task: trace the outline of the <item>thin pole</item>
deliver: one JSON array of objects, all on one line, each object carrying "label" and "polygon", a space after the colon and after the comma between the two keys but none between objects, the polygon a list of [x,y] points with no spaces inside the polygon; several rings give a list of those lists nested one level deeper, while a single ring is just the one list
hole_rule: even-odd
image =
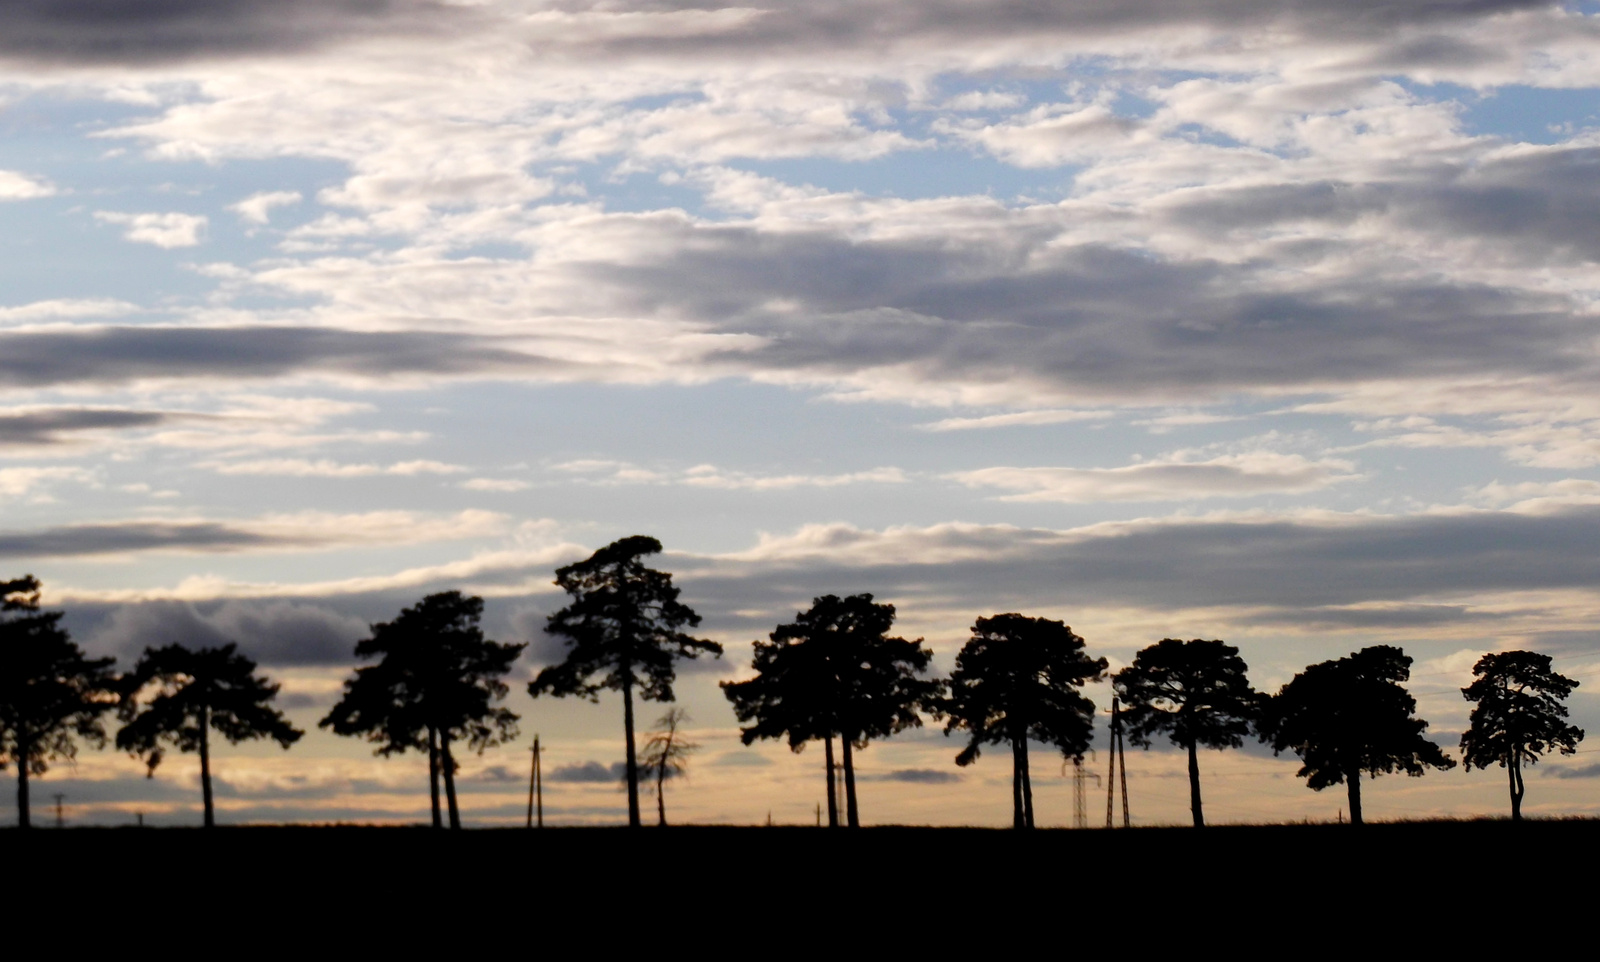
[{"label": "thin pole", "polygon": [[1126,766],[1124,736],[1119,722],[1116,732],[1117,752],[1120,761],[1119,772],[1122,800],[1123,828],[1131,828],[1131,823],[1126,776]]},{"label": "thin pole", "polygon": [[1107,781],[1108,794],[1107,801],[1105,827],[1109,829],[1114,827],[1113,815],[1116,784],[1117,759],[1116,740],[1120,724],[1118,714],[1118,699],[1114,696],[1112,701],[1109,743],[1110,769]]},{"label": "thin pole", "polygon": [[64,793],[54,793],[56,822],[56,828],[60,829],[64,827],[63,811],[62,803],[65,796]]},{"label": "thin pole", "polygon": [[522,828],[533,828],[533,796],[538,792],[539,776],[539,735],[533,735],[533,761],[528,769],[528,824]]}]

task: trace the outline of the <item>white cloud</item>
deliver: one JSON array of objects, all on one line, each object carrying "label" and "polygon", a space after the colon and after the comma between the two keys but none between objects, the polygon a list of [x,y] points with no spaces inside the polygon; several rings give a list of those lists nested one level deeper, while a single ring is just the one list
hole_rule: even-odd
[{"label": "white cloud", "polygon": [[0,170],[0,201],[23,200],[54,196],[57,192],[56,188],[46,180],[10,170]]},{"label": "white cloud", "polygon": [[1125,501],[1171,501],[1201,498],[1310,493],[1358,477],[1351,462],[1336,459],[1310,460],[1300,455],[1259,452],[1237,455],[1225,455],[1205,460],[1148,461],[1117,468],[997,467],[953,473],[950,477],[972,488],[990,487],[1020,492],[1000,498],[1007,501],[1087,503]]},{"label": "white cloud", "polygon": [[230,206],[229,209],[235,212],[244,220],[250,223],[264,225],[269,222],[273,208],[301,203],[303,196],[297,191],[273,191],[256,193]]},{"label": "white cloud", "polygon": [[340,463],[325,459],[314,461],[302,459],[264,459],[243,461],[209,462],[198,465],[220,474],[231,475],[344,478],[367,477],[382,475],[399,476],[413,476],[429,474],[450,474],[463,472],[467,468],[430,460],[416,460],[384,465],[365,463]]},{"label": "white cloud", "polygon": [[53,483],[61,482],[92,483],[94,479],[93,472],[83,468],[63,466],[46,467],[14,467],[0,468],[0,498],[19,498],[32,495],[41,497],[41,489]]},{"label": "white cloud", "polygon": [[507,493],[525,490],[531,486],[528,482],[512,479],[474,478],[461,483],[460,487],[468,490]]},{"label": "white cloud", "polygon": [[1044,425],[1106,419],[1114,416],[1115,412],[1108,410],[1061,410],[1057,409],[1014,412],[976,417],[949,418],[917,426],[922,430],[937,432],[984,429],[1028,425]]},{"label": "white cloud", "polygon": [[83,299],[54,299],[7,307],[0,307],[0,324],[26,324],[44,321],[72,320],[82,318],[114,317],[139,312],[139,307],[126,301],[107,298],[87,298]]},{"label": "white cloud", "polygon": [[643,468],[626,462],[599,460],[580,460],[553,465],[551,469],[581,477],[592,483],[611,485],[628,484],[666,484],[705,488],[764,491],[814,487],[826,488],[858,484],[906,483],[909,479],[900,468],[882,467],[863,471],[834,474],[761,474],[729,470],[710,464],[703,464],[680,470]]},{"label": "white cloud", "polygon": [[126,227],[124,238],[130,241],[149,244],[166,249],[196,246],[201,242],[201,234],[208,223],[206,215],[192,215],[180,213],[131,213],[96,211],[94,215],[97,220]]}]

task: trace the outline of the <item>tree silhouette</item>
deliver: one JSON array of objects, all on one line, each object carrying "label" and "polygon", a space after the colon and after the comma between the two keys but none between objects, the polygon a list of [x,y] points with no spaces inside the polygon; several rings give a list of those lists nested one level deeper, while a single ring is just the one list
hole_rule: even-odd
[{"label": "tree silhouette", "polygon": [[886,636],[895,616],[894,605],[873,603],[871,593],[842,598],[831,595],[815,598],[812,607],[770,634],[768,642],[755,642],[753,664],[758,676],[746,682],[721,684],[740,721],[756,721],[741,732],[745,745],[761,738],[787,737],[792,750],[799,752],[807,740],[825,739],[831,825],[837,825],[831,737],[838,736],[841,743],[848,826],[859,827],[859,812],[852,755],[871,741],[922,724],[919,709],[936,709],[944,686],[940,680],[918,677],[927,670],[933,654],[921,642]]},{"label": "tree silhouette", "polygon": [[1493,763],[1507,769],[1513,821],[1521,821],[1521,805],[1525,790],[1521,769],[1522,763],[1536,764],[1539,756],[1553,749],[1569,755],[1574,753],[1585,732],[1565,722],[1568,712],[1562,702],[1580,683],[1553,671],[1550,656],[1519,650],[1484,655],[1474,666],[1474,681],[1461,691],[1466,699],[1476,703],[1460,742],[1465,769],[1486,769]]},{"label": "tree silhouette", "polygon": [[192,650],[176,644],[146,649],[132,671],[121,679],[122,698],[117,711],[124,724],[116,735],[116,746],[144,759],[151,777],[163,758],[163,742],[183,752],[199,752],[205,828],[214,826],[213,799],[210,769],[210,733],[213,728],[233,744],[249,739],[271,738],[286,749],[303,735],[269,704],[281,687],[255,675],[256,664],[230,643],[220,647]]},{"label": "tree silhouette", "polygon": [[79,738],[100,748],[107,740],[100,716],[115,705],[115,679],[110,670],[113,658],[88,659],[59,624],[62,612],[39,611],[40,583],[30,575],[0,583],[0,658],[0,770],[15,763],[18,777],[17,798],[19,828],[30,827],[30,777],[44,775],[51,761],[75,758]]},{"label": "tree silhouette", "polygon": [[1261,708],[1262,698],[1248,683],[1245,664],[1236,648],[1219,641],[1165,639],[1138,652],[1132,664],[1114,675],[1114,688],[1123,705],[1122,719],[1129,739],[1135,744],[1149,749],[1152,735],[1162,734],[1187,751],[1192,820],[1196,828],[1204,826],[1197,747],[1240,748]]},{"label": "tree silhouette", "polygon": [[722,645],[685,634],[681,629],[699,625],[701,616],[677,600],[680,590],[671,583],[671,575],[648,567],[639,559],[663,550],[658,540],[645,536],[630,536],[597,550],[590,558],[556,570],[556,583],[572,597],[572,603],[548,617],[546,631],[566,639],[568,657],[560,664],[544,668],[528,687],[531,697],[578,695],[597,702],[600,690],[620,691],[623,695],[629,823],[632,828],[641,825],[638,797],[638,763],[635,743],[633,698],[636,687],[642,699],[663,702],[673,701],[674,658],[694,658],[706,651],[720,658]]},{"label": "tree silhouette", "polygon": [[681,736],[678,728],[690,718],[685,710],[674,707],[656,720],[656,730],[648,733],[640,754],[640,767],[642,774],[654,780],[658,806],[658,823],[662,828],[667,826],[664,804],[664,782],[669,778],[686,776],[689,757],[701,746]]},{"label": "tree silhouette", "polygon": [[1371,646],[1346,657],[1309,666],[1268,701],[1259,725],[1261,740],[1271,744],[1276,754],[1289,749],[1303,760],[1298,775],[1307,779],[1308,787],[1318,791],[1343,781],[1347,787],[1352,825],[1363,824],[1360,781],[1362,772],[1372,776],[1400,771],[1420,777],[1428,767],[1450,769],[1456,762],[1423,735],[1428,722],[1414,716],[1415,699],[1399,684],[1408,680],[1412,659],[1394,646]]},{"label": "tree silhouette", "polygon": [[460,829],[460,815],[454,779],[457,766],[452,745],[460,740],[481,754],[487,748],[516,738],[518,715],[493,703],[503,700],[509,691],[503,679],[525,646],[486,640],[480,627],[483,600],[454,590],[428,595],[390,622],[370,625],[371,637],[356,643],[355,656],[379,661],[360,668],[345,683],[343,697],[318,724],[340,735],[361,736],[378,746],[374,753],[385,756],[415,748],[428,753],[432,825],[441,827],[439,780],[443,775],[451,829]]},{"label": "tree silhouette", "polygon": [[1089,746],[1096,706],[1078,690],[1085,683],[1100,679],[1108,664],[1105,658],[1092,659],[1084,652],[1084,640],[1059,621],[1008,613],[975,620],[971,637],[959,652],[942,713],[948,716],[945,734],[959,729],[969,732],[969,744],[956,757],[957,765],[970,765],[979,757],[982,744],[1010,743],[1012,749],[1014,828],[1035,827],[1027,742],[1029,738],[1059,747],[1064,759],[1081,759]]}]

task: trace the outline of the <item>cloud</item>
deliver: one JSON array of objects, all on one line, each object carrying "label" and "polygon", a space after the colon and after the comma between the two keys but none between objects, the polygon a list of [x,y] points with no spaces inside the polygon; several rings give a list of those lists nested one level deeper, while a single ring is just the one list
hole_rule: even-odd
[{"label": "cloud", "polygon": [[122,315],[139,311],[137,306],[125,301],[105,298],[90,298],[86,299],[53,299],[15,306],[0,308],[0,324],[24,324],[32,322]]},{"label": "cloud", "polygon": [[474,478],[461,483],[460,487],[467,490],[510,493],[525,490],[531,485],[527,482],[513,479],[502,479]]},{"label": "cloud", "polygon": [[405,374],[444,375],[535,370],[549,365],[540,358],[522,354],[491,338],[431,332],[363,332],[307,327],[240,327],[220,328],[140,326],[51,331],[0,331],[0,388],[36,388],[72,384],[123,384],[136,381],[187,378],[267,378],[304,373],[381,379]]},{"label": "cloud", "polygon": [[591,761],[557,766],[544,775],[545,780],[560,783],[574,783],[589,784],[616,783],[625,776],[625,764],[621,762],[612,763],[608,766],[596,761]]},{"label": "cloud", "polygon": [[303,459],[267,459],[245,461],[211,462],[200,465],[223,475],[347,478],[380,476],[411,476],[461,473],[466,468],[429,460],[416,460],[396,463],[389,465],[340,463],[329,460],[310,461]]},{"label": "cloud", "polygon": [[1114,416],[1114,412],[1107,410],[1047,410],[1024,411],[975,417],[949,418],[917,426],[921,430],[937,432],[990,429],[1015,426],[1033,426],[1107,419]]},{"label": "cloud", "polygon": [[870,781],[890,781],[915,784],[948,784],[963,781],[962,776],[955,772],[939,769],[899,769],[883,773],[857,775],[858,779]]},{"label": "cloud", "polygon": [[420,543],[478,538],[500,533],[505,529],[504,516],[480,511],[465,511],[449,516],[429,516],[403,511],[381,511],[348,515],[308,512],[243,521],[187,520],[183,519],[72,524],[26,532],[0,532],[0,554],[31,558],[53,558],[112,555],[145,552],[220,553],[271,550],[325,550],[362,545]]},{"label": "cloud", "polygon": [[197,606],[179,602],[152,602],[114,607],[87,640],[96,650],[109,652],[131,662],[145,647],[176,643],[191,647],[214,647],[236,641],[243,652],[264,666],[344,665],[352,662],[355,643],[368,635],[368,625],[360,619],[304,602],[232,600],[220,604]]},{"label": "cloud", "polygon": [[0,446],[44,446],[66,443],[71,435],[79,433],[156,427],[173,421],[196,416],[171,412],[116,408],[62,407],[48,408],[0,410]]},{"label": "cloud", "polygon": [[1600,762],[1586,766],[1578,767],[1552,766],[1545,769],[1543,773],[1547,776],[1564,779],[1600,778]]},{"label": "cloud", "polygon": [[671,484],[702,488],[764,491],[814,487],[827,488],[866,483],[904,483],[909,480],[901,468],[887,467],[830,475],[789,474],[765,475],[724,469],[712,464],[703,464],[680,470],[644,468],[625,462],[601,460],[578,460],[554,465],[553,470],[578,477],[591,483],[612,485],[627,484]]},{"label": "cloud", "polygon": [[1021,492],[1001,497],[1007,501],[1087,503],[1111,501],[1165,501],[1215,497],[1244,497],[1273,493],[1286,494],[1307,493],[1358,477],[1351,462],[1331,459],[1313,461],[1299,455],[1259,452],[1242,455],[1226,455],[1206,460],[1175,460],[1143,462],[1119,468],[1084,469],[1049,467],[999,467],[954,473],[951,478],[973,488],[992,487]]},{"label": "cloud", "polygon": [[10,170],[0,170],[0,202],[7,201],[32,199],[53,196],[57,191],[48,181]]},{"label": "cloud", "polygon": [[128,227],[123,237],[130,241],[150,244],[166,249],[196,246],[201,242],[201,233],[209,222],[207,216],[176,213],[140,213],[136,214],[101,211],[97,211],[94,216],[99,221]]},{"label": "cloud", "polygon": [[[93,473],[83,468],[67,466],[46,467],[16,467],[0,468],[0,498],[19,498],[31,495],[47,484],[64,481],[90,484],[94,478]],[[4,535],[0,533],[0,544],[4,544]]]},{"label": "cloud", "polygon": [[425,0],[12,0],[0,8],[0,55],[29,63],[133,65],[256,54],[280,54],[315,49],[331,43],[391,32],[410,32],[439,27],[471,16],[470,8]]},{"label": "cloud", "polygon": [[269,223],[272,208],[297,204],[303,200],[303,196],[297,191],[273,191],[256,193],[229,207],[247,222],[260,225]]}]

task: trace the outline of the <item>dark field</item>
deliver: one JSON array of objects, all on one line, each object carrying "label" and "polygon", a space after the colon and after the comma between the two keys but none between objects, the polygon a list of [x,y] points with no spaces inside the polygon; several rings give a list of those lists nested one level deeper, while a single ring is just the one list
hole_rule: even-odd
[{"label": "dark field", "polygon": [[674,902],[691,915],[700,901],[752,911],[792,902],[795,910],[820,893],[836,892],[864,912],[895,906],[933,913],[975,898],[986,915],[1005,906],[1039,912],[1068,902],[1104,910],[1150,908],[1224,916],[1275,907],[1358,902],[1388,909],[1482,900],[1492,891],[1557,892],[1586,905],[1592,896],[1591,861],[1600,851],[1600,820],[1448,821],[1337,825],[1234,826],[1034,831],[881,827],[855,831],[784,827],[563,828],[473,830],[451,833],[423,828],[283,827],[196,829],[41,829],[0,832],[7,863],[27,866],[28,888],[42,893],[81,883],[86,872],[162,901],[190,896],[259,905],[279,891],[309,911],[326,914],[347,898],[407,905],[423,890],[483,911],[531,903],[581,915],[626,900]]}]

